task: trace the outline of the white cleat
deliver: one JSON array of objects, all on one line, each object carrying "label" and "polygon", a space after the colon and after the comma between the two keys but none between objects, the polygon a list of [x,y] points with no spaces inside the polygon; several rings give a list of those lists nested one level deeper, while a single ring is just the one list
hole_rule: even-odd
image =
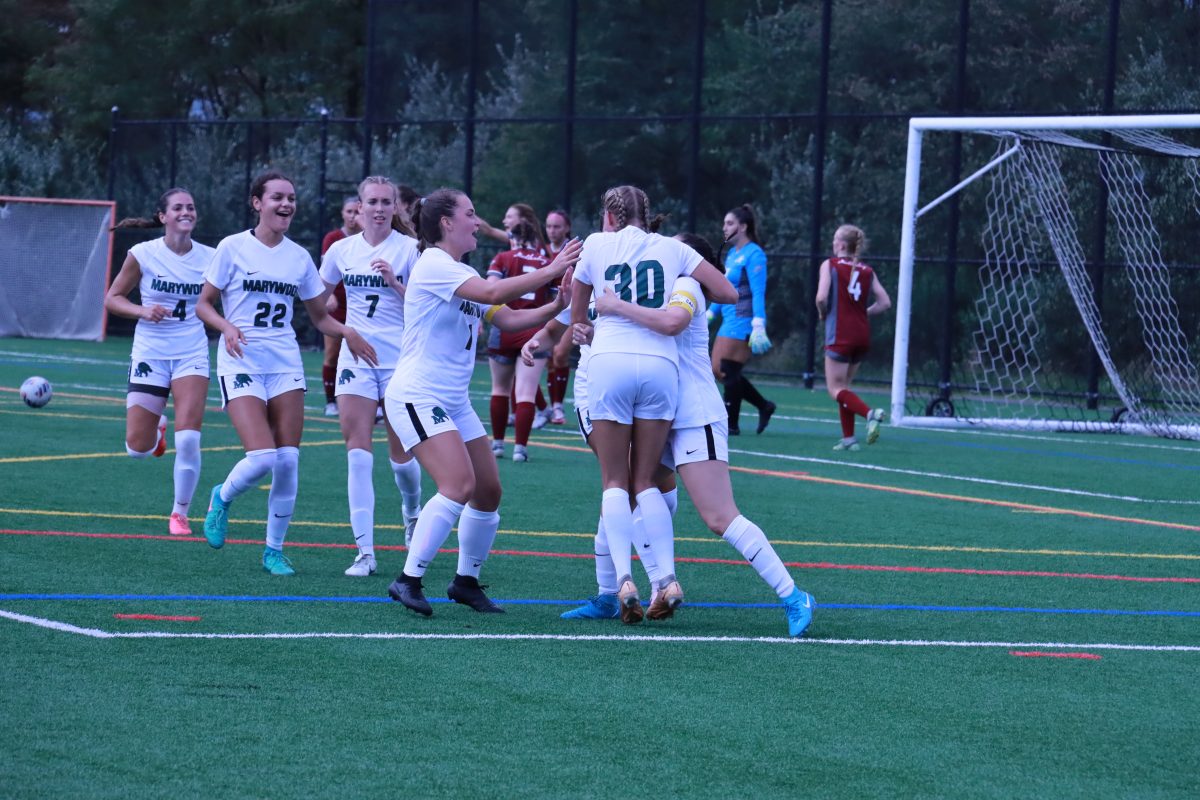
[{"label": "white cleat", "polygon": [[350,567],[345,570],[344,574],[353,577],[366,577],[372,575],[376,570],[376,561],[373,554],[359,553]]}]

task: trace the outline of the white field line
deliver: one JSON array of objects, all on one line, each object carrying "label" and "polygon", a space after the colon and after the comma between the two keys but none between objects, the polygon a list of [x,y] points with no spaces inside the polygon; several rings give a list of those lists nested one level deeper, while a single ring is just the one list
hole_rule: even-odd
[{"label": "white field line", "polygon": [[1088,651],[1095,650],[1118,651],[1200,653],[1200,646],[1103,643],[1021,642],[922,640],[829,639],[809,638],[661,635],[499,634],[305,632],[295,633],[191,633],[162,631],[108,632],[0,610],[0,617],[41,627],[95,638],[120,639],[288,640],[337,639],[435,641],[551,641],[574,642],[643,642],[689,644],[739,644],[824,645],[892,647],[994,648]]},{"label": "white field line", "polygon": [[900,474],[929,479],[963,482],[1075,496],[1135,503],[1194,506],[1200,504],[1200,500],[1163,500],[1124,495],[1119,495],[1058,487],[1039,485],[905,469],[837,460],[744,450],[730,448],[729,452],[733,454],[842,467],[892,474]]},{"label": "white field line", "polygon": [[102,359],[42,353],[36,353],[17,351],[0,350],[0,357],[10,357],[28,359],[34,362],[52,362],[112,366],[129,366],[129,360]]}]

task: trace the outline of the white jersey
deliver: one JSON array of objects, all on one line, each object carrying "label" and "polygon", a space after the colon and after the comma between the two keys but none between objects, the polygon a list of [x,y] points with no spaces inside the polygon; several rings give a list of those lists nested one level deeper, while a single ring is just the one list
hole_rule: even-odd
[{"label": "white jersey", "polygon": [[207,352],[208,342],[203,323],[195,316],[195,304],[203,287],[204,275],[214,253],[214,248],[193,241],[191,249],[185,254],[178,255],[168,248],[163,237],[134,245],[129,252],[139,264],[141,272],[139,288],[142,306],[161,305],[169,313],[157,323],[142,319],[138,321],[135,330],[131,358],[135,360],[184,358]]},{"label": "white jersey", "polygon": [[689,326],[677,335],[679,382],[678,405],[672,429],[701,427],[727,418],[727,412],[714,380],[709,353],[709,333],[706,312],[706,301],[700,284],[692,277],[682,277],[676,281],[668,306],[683,308],[692,314]]},{"label": "white jersey", "polygon": [[[585,239],[581,258],[574,277],[593,286],[595,296],[607,289],[614,291],[620,298],[650,308],[664,307],[679,275],[690,275],[703,260],[696,251],[676,240],[628,226],[620,231],[596,233]],[[592,349],[593,354],[614,352],[662,356],[675,362],[677,358],[674,338],[657,333],[617,315],[603,315],[596,321]]]},{"label": "white jersey", "polygon": [[[398,281],[407,286],[411,269],[420,254],[415,240],[394,230],[379,244],[372,247],[361,233],[336,241],[324,255],[320,272],[322,279],[329,284],[344,283],[346,295],[346,325],[355,329],[374,347],[380,368],[393,369],[399,357],[404,325],[404,298],[390,287],[370,265],[375,259],[389,262]],[[343,339],[339,359],[351,359],[348,345]]]},{"label": "white jersey", "polygon": [[285,237],[276,247],[268,247],[259,241],[250,230],[226,237],[220,242],[204,277],[207,282],[220,289],[224,316],[241,331],[246,340],[241,359],[230,355],[222,345],[218,347],[217,373],[221,376],[244,373],[259,374],[304,371],[292,324],[294,299],[308,300],[318,297],[324,292],[324,286],[308,251]]},{"label": "white jersey", "polygon": [[480,319],[489,318],[491,307],[455,296],[458,287],[471,278],[480,276],[472,267],[455,260],[439,247],[428,247],[412,267],[405,295],[405,327],[394,379],[389,384],[385,397],[396,402],[420,404],[437,403],[446,405],[467,402],[469,384],[474,371],[476,345]]}]

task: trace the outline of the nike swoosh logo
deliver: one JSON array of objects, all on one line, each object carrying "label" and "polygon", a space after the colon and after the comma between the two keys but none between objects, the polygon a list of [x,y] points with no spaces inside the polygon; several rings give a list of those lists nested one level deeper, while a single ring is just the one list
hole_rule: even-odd
[{"label": "nike swoosh logo", "polygon": [[283,518],[287,518],[291,516],[291,514],[283,515],[277,514],[272,515],[276,518],[282,519]]},{"label": "nike swoosh logo", "polygon": [[644,549],[648,549],[652,546],[648,543],[646,543],[642,545]]},{"label": "nike swoosh logo", "polygon": [[481,562],[474,562],[473,565],[473,567],[479,567],[481,566]]},{"label": "nike swoosh logo", "polygon": [[304,379],[300,378],[294,378],[294,382],[298,382]]},{"label": "nike swoosh logo", "polygon": [[249,275],[257,274],[260,271],[247,271],[246,274]]},{"label": "nike swoosh logo", "polygon": [[685,451],[687,455],[690,455],[698,451],[699,447],[695,449]]}]

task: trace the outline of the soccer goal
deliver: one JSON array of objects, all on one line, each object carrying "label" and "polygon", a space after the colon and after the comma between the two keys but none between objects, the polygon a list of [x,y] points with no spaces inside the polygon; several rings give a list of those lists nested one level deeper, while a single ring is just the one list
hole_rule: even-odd
[{"label": "soccer goal", "polygon": [[[1008,118],[918,118],[910,120],[902,223],[891,402],[893,423],[913,427],[991,427],[1008,429],[1139,433],[1178,438],[1200,437],[1200,115]],[[952,153],[970,174],[960,181],[946,166]],[[952,205],[957,224],[947,221]]]},{"label": "soccer goal", "polygon": [[67,200],[0,196],[0,335],[40,338],[103,340],[106,316],[103,301],[111,266],[114,203],[109,201]]}]

